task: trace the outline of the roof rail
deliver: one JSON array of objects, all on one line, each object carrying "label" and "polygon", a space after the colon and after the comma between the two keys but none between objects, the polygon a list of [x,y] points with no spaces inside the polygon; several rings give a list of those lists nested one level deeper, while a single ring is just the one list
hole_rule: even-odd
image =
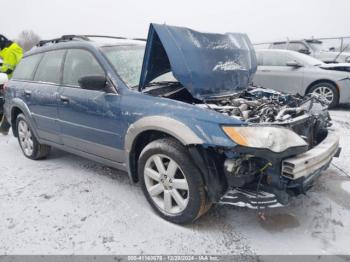
[{"label": "roof rail", "polygon": [[91,38],[104,38],[119,39],[127,39],[129,38],[123,37],[114,36],[102,35],[83,35],[84,37]]},{"label": "roof rail", "polygon": [[55,43],[71,41],[76,40],[91,41],[90,38],[107,38],[114,39],[127,40],[131,40],[146,41],[146,39],[142,38],[130,38],[114,36],[100,35],[64,35],[58,38],[47,40],[42,40],[36,45],[39,47],[43,46],[50,43],[56,44]]},{"label": "roof rail", "polygon": [[52,39],[48,40],[41,40],[37,45],[38,47],[43,46],[49,43],[55,43],[71,41],[75,39],[86,40],[84,41],[89,41],[89,39],[81,35],[64,35],[59,38]]},{"label": "roof rail", "polygon": [[115,39],[130,40],[145,41],[148,39],[142,38],[131,38],[123,37],[115,36],[99,35],[81,35],[88,38],[106,38]]}]

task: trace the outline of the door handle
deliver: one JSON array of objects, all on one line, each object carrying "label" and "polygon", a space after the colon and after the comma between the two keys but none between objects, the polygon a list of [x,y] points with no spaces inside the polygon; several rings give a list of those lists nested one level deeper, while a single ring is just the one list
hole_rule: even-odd
[{"label": "door handle", "polygon": [[261,72],[271,72],[271,70],[261,70]]},{"label": "door handle", "polygon": [[69,103],[69,98],[65,96],[60,96],[60,100],[64,103]]},{"label": "door handle", "polygon": [[32,92],[33,91],[27,90],[24,91],[26,97],[27,95],[28,97],[31,96]]}]

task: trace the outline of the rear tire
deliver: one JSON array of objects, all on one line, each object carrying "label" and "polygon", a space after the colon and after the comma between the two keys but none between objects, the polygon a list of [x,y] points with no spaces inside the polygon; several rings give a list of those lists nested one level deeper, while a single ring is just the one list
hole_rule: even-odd
[{"label": "rear tire", "polygon": [[49,154],[50,150],[50,146],[41,144],[39,143],[34,135],[30,126],[28,122],[23,114],[19,114],[16,119],[16,126],[18,134],[18,141],[22,150],[23,154],[28,158],[35,160],[45,158]]},{"label": "rear tire", "polygon": [[154,210],[164,219],[177,224],[184,224],[192,222],[197,219],[207,211],[211,205],[207,198],[202,177],[197,167],[193,164],[189,155],[185,147],[173,139],[164,138],[149,143],[141,152],[138,162],[138,173],[144,195]]},{"label": "rear tire", "polygon": [[339,93],[335,85],[331,83],[327,82],[321,82],[314,85],[309,89],[308,93],[314,93],[323,96],[326,100],[330,102],[330,103],[328,106],[328,108],[333,108],[337,106],[339,102]]}]

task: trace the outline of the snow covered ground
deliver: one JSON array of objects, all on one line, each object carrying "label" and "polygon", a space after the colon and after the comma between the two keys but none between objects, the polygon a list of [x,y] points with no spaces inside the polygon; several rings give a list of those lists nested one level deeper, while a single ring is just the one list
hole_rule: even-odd
[{"label": "snow covered ground", "polygon": [[[214,206],[209,213],[190,226],[178,226],[167,222],[155,215],[144,198],[138,185],[131,184],[126,174],[73,155],[54,149],[48,159],[34,162],[24,157],[15,138],[10,136],[0,136],[0,254],[231,254],[350,254],[350,178],[345,176],[333,166],[326,171],[308,195],[299,197],[292,202],[290,206],[267,211],[267,221],[263,222],[257,218],[256,211],[243,208],[223,206]],[[341,131],[343,151],[340,158],[333,160],[335,164],[350,174],[350,117],[350,106],[331,111],[336,127]]]}]

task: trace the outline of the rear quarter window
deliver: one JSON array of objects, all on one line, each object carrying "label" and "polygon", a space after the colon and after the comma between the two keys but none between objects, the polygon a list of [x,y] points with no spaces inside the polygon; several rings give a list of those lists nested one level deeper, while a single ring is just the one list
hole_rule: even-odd
[{"label": "rear quarter window", "polygon": [[17,66],[13,74],[13,79],[24,80],[33,80],[34,75],[34,71],[42,56],[42,54],[36,54],[34,55],[28,56],[22,59],[20,63]]}]

